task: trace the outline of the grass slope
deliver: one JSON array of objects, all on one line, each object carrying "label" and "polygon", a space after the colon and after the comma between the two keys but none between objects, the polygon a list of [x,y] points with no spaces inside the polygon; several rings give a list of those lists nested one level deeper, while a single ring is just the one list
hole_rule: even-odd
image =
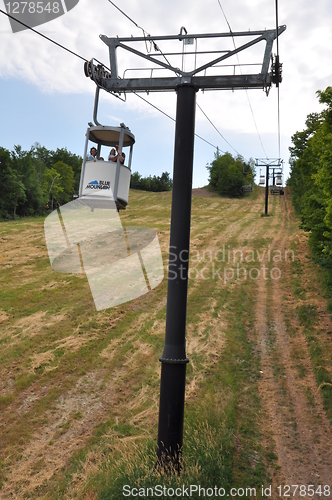
[{"label": "grass slope", "polygon": [[[257,488],[257,498],[261,498],[261,485],[269,483],[276,465],[274,447],[263,442],[260,423],[264,415],[259,392],[260,360],[255,339],[255,314],[257,274],[261,273],[261,256],[268,247],[281,219],[281,197],[272,197],[269,208],[274,217],[261,218],[264,208],[263,191],[257,190],[242,201],[216,197],[192,197],[191,257],[187,319],[187,350],[188,358],[183,461],[184,472],[180,478],[161,477],[154,471],[158,417],[160,366],[158,359],[163,350],[167,284],[166,279],[153,291],[131,302],[100,312],[96,312],[86,276],[56,273],[50,266],[43,231],[43,219],[29,219],[0,223],[0,411],[0,494],[3,498],[86,499],[123,498],[123,486],[150,488],[160,484],[169,489],[194,484],[206,488]],[[168,257],[171,193],[149,193],[131,190],[129,207],[121,216],[123,225],[143,225],[157,229],[166,270]],[[308,326],[308,335],[314,335],[316,321],[306,304],[298,302],[299,321]],[[319,383],[329,384],[328,378],[319,378],[324,365],[331,365],[331,357],[317,360],[319,343],[313,354]],[[294,297],[305,286],[293,272]],[[298,232],[295,217],[288,229],[293,236],[295,246]],[[248,491],[241,497],[249,499],[252,492]]]}]

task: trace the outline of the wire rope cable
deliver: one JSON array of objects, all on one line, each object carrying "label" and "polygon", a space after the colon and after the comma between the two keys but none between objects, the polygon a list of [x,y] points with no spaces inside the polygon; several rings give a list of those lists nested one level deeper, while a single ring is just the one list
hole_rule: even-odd
[{"label": "wire rope cable", "polygon": [[[147,100],[139,94],[135,92],[133,92],[135,95],[151,106],[170,119],[174,122],[176,122],[175,118],[174,118],[165,112],[149,101]],[[214,149],[218,149],[218,147],[214,145],[210,142],[205,139],[196,133],[195,134],[196,138],[197,137],[214,148]]]},{"label": "wire rope cable", "polygon": [[[247,89],[245,89],[246,94],[249,106],[252,116],[256,130],[262,149],[263,150],[266,157],[268,157],[267,156],[259,130],[257,124],[256,120]],[[236,50],[236,46],[235,41],[231,27],[224,10],[221,4],[220,0],[217,0],[223,15],[228,26],[230,32],[232,36],[233,45],[235,50]],[[239,68],[242,75],[242,71],[241,67],[238,52],[236,55],[239,64]]]},{"label": "wire rope cable", "polygon": [[[277,114],[278,128],[278,152],[279,158],[280,160],[281,148],[281,134],[280,113],[280,86],[278,82],[277,93],[277,106],[278,110]],[[279,61],[279,37],[278,33],[279,23],[278,4],[278,0],[275,0],[276,22],[276,29],[277,37],[276,35],[277,55],[277,62],[279,66]],[[280,71],[280,66],[277,70]]]},{"label": "wire rope cable", "polygon": [[278,10],[278,0],[275,0],[276,18],[276,34],[277,34],[276,38],[277,52],[278,57],[279,55],[279,37],[278,33],[279,23],[278,17],[279,19]]},{"label": "wire rope cable", "polygon": [[221,4],[220,0],[217,0],[219,5],[224,17],[229,29],[230,33],[232,33],[231,27],[229,23],[223,8]]},{"label": "wire rope cable", "polygon": [[[127,14],[115,4],[112,0],[108,0],[113,6],[131,22],[139,29],[143,31],[144,38],[146,35],[150,37],[150,34],[140,26]],[[134,91],[133,93],[139,97],[145,102],[149,104],[153,107],[172,120],[174,121],[176,120],[144,98]],[[217,128],[207,116],[198,104],[197,105],[204,115],[215,129],[216,129],[219,134],[230,146],[235,151],[239,154],[224,137]],[[152,40],[154,45],[154,49],[162,54],[166,61],[169,66],[172,66],[168,60],[156,43]],[[208,141],[195,133],[195,137],[196,136],[216,149],[218,148],[212,144]],[[220,148],[218,149],[224,153]]]},{"label": "wire rope cable", "polygon": [[[143,32],[143,35],[145,39],[147,35],[149,38],[151,35],[145,30],[121,9],[111,0],[108,0],[110,4],[111,4],[122,14],[130,21],[139,29]],[[153,45],[155,50],[161,53],[164,58],[169,66],[171,66],[171,64],[153,39],[149,40]],[[147,50],[149,53],[148,48]],[[147,48],[147,44],[146,47]]]},{"label": "wire rope cable", "polygon": [[[36,30],[23,22],[17,19],[1,9],[0,8],[0,13],[1,13],[14,20],[21,24],[28,29],[62,49],[77,57],[86,62],[89,62],[89,60],[85,58],[52,39]],[[134,91],[133,93],[146,103],[168,118],[175,122],[175,119],[155,105]],[[218,147],[216,146],[195,132],[195,136],[203,141],[215,149]],[[120,9],[117,7],[122,13],[136,25],[136,23]],[[115,97],[120,98],[116,94],[110,93]],[[106,69],[110,69],[108,68],[105,66]],[[137,25],[141,29],[141,28]]]},{"label": "wire rope cable", "polygon": [[19,23],[28,29],[39,35],[49,41],[70,53],[75,56],[86,62],[88,62],[88,60],[71,50],[67,48],[61,44],[43,34],[14,17],[9,14],[1,9],[0,8],[0,12],[10,18]]},{"label": "wire rope cable", "polygon": [[[198,107],[205,117],[217,132],[228,145],[240,156],[243,157],[229,142],[222,134],[207,115],[198,103],[196,103],[197,107]],[[224,152],[223,150],[222,152]]]}]

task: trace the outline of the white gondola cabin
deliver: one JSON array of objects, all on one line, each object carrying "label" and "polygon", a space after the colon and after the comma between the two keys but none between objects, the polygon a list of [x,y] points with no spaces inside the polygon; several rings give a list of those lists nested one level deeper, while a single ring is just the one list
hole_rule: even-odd
[{"label": "white gondola cabin", "polygon": [[259,184],[260,186],[264,186],[265,184],[265,177],[264,175],[260,175]]},{"label": "white gondola cabin", "polygon": [[280,195],[284,194],[283,188],[282,185],[282,173],[278,172],[275,176],[274,181],[274,185],[270,187],[270,192],[272,195],[275,194],[280,194]]},{"label": "white gondola cabin", "polygon": [[[103,126],[101,125],[91,126],[87,129],[79,192],[79,200],[93,208],[108,208],[113,205],[109,202],[114,202],[118,210],[125,209],[128,202],[131,173],[131,164],[133,148],[135,141],[135,137],[125,125],[121,123],[120,127]],[[122,163],[120,160],[121,156],[119,154],[115,162],[109,157],[111,149],[118,147],[118,152],[125,153],[125,159]],[[97,151],[94,157],[89,154],[91,144]]]}]

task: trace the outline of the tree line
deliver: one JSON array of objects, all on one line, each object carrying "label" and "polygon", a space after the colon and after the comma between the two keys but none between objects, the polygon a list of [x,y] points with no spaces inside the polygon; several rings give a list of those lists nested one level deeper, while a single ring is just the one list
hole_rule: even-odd
[{"label": "tree line", "polygon": [[82,157],[69,152],[65,147],[55,151],[51,151],[37,143],[27,151],[22,150],[21,146],[15,146],[12,152],[0,146],[0,219],[14,219],[18,216],[31,216],[44,214],[48,207],[52,209],[56,203],[64,204],[72,200],[74,193],[78,193],[79,182],[82,162]]},{"label": "tree line", "polygon": [[[73,200],[73,195],[78,194],[81,170],[83,160],[81,156],[71,153],[65,148],[59,148],[55,151],[49,150],[36,142],[28,151],[24,151],[19,145],[14,147],[12,152],[0,146],[0,219],[14,219],[18,217],[43,215],[49,210],[55,209],[58,204],[62,205]],[[164,172],[161,176],[142,177],[138,172],[134,172],[131,177],[131,188],[149,191],[167,191],[172,189],[172,181],[168,172]]]},{"label": "tree line", "polygon": [[137,189],[141,190],[157,192],[166,191],[170,191],[172,188],[172,179],[170,179],[170,174],[167,172],[163,172],[161,176],[154,176],[142,177],[138,172],[134,172],[131,176],[130,187],[133,189]]},{"label": "tree line", "polygon": [[209,185],[212,190],[215,191],[221,195],[233,197],[242,197],[245,191],[242,187],[251,185],[253,186],[255,174],[255,169],[254,160],[250,159],[247,163],[239,154],[235,159],[231,154],[227,152],[223,154],[217,149],[214,159],[211,164],[206,167],[209,172]]},{"label": "tree line", "polygon": [[315,258],[324,268],[328,270],[327,274],[330,286],[332,286],[332,87],[328,86],[324,91],[316,91],[319,102],[326,106],[322,112],[309,114],[306,119],[304,131],[296,132],[292,137],[292,145],[289,149],[291,154],[290,158],[291,172],[287,185],[291,187],[292,199],[295,210],[300,215],[302,228],[309,233],[309,244]]}]

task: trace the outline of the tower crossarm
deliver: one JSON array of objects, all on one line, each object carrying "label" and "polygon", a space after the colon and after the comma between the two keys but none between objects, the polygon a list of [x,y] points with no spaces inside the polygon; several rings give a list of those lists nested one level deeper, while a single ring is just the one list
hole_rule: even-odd
[{"label": "tower crossarm", "polygon": [[[268,90],[274,82],[272,70],[269,73],[273,42],[279,35],[285,31],[286,26],[282,25],[277,29],[268,30],[224,33],[198,34],[185,34],[162,36],[154,36],[117,38],[110,38],[104,35],[100,35],[101,40],[108,46],[110,59],[110,74],[105,78],[99,79],[98,85],[106,91],[119,93],[174,90],[180,85],[188,84],[198,89],[216,89],[261,88]],[[156,41],[170,41],[178,40],[183,41],[191,39],[201,40],[214,39],[230,39],[250,37],[249,41],[232,50],[220,50],[220,55],[209,62],[205,62],[191,71],[186,71],[169,62],[166,57],[162,60],[155,55],[142,52],[131,46],[137,42],[152,43],[156,49]],[[265,41],[266,45],[260,70],[257,74],[242,74],[238,75],[232,74],[225,74],[219,68],[219,64],[259,43]],[[140,58],[148,61],[158,68],[170,71],[174,76],[153,76],[152,71],[150,78],[120,78],[118,70],[117,53],[118,49],[122,49]],[[211,68],[220,75],[207,75],[205,71]],[[196,52],[200,55],[210,52]],[[90,71],[88,76],[92,77],[93,71]],[[179,51],[178,56],[184,55]],[[227,66],[232,67],[232,63]]]}]

